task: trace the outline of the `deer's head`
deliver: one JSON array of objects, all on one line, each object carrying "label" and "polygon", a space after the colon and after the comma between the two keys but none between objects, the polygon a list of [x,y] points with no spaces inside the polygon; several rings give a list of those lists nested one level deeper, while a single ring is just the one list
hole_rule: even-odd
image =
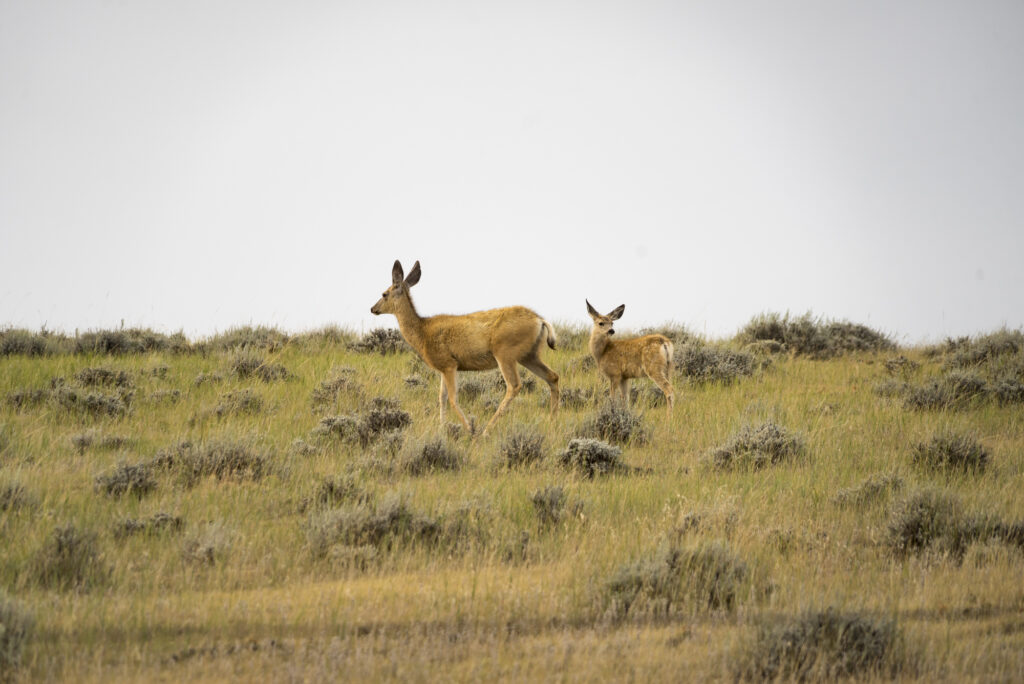
[{"label": "deer's head", "polygon": [[392,271],[392,285],[384,291],[381,298],[371,309],[371,313],[378,315],[386,313],[397,314],[400,303],[409,299],[409,289],[419,281],[421,274],[420,264],[417,260],[407,278],[399,261],[395,260]]},{"label": "deer's head", "polygon": [[609,336],[614,335],[613,323],[624,314],[625,304],[619,306],[606,315],[602,315],[586,300],[588,313],[593,320],[594,324],[592,332],[592,337],[597,336]]}]

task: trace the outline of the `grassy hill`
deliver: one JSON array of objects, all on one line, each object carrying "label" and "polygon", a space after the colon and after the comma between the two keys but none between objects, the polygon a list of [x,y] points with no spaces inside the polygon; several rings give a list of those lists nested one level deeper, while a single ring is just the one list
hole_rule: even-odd
[{"label": "grassy hill", "polygon": [[[486,439],[438,423],[438,378],[389,331],[364,336],[331,328],[300,335],[244,327],[201,342],[139,330],[101,331],[72,336],[5,329],[0,339],[0,678],[93,681],[152,679],[650,680],[833,677],[1009,681],[1024,676],[1024,334],[1006,330],[926,348],[903,349],[863,326],[767,314],[727,341],[704,341],[681,329],[662,330],[676,341],[676,408],[670,416],[652,382],[636,380],[633,410],[606,405],[607,388],[585,349],[587,330],[559,327],[560,348],[543,356],[562,377],[563,409],[549,419],[545,384],[531,382]],[[460,404],[483,425],[504,392],[495,373],[460,373]]]}]

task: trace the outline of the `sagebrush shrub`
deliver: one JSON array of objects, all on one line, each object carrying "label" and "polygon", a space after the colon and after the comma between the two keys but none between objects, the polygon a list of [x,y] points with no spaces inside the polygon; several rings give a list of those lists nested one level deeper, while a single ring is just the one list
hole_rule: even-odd
[{"label": "sagebrush shrub", "polygon": [[570,441],[566,449],[561,452],[558,457],[562,464],[581,473],[588,478],[592,478],[598,475],[633,472],[633,468],[625,464],[621,458],[622,452],[620,448],[599,440],[584,438],[577,438]]},{"label": "sagebrush shrub", "polygon": [[756,368],[757,362],[753,354],[743,351],[737,351],[721,345],[709,345],[699,341],[692,341],[676,348],[673,360],[673,364],[677,373],[688,378],[694,383],[699,384],[717,382],[728,384],[740,378],[751,376]]},{"label": "sagebrush shrub", "polygon": [[200,444],[184,441],[172,447],[160,450],[150,464],[154,468],[176,473],[184,487],[192,487],[205,478],[212,476],[219,480],[259,480],[269,472],[269,459],[246,444],[227,441],[212,441]]},{"label": "sagebrush shrub", "polygon": [[0,512],[4,512],[13,511],[29,507],[34,503],[34,500],[25,487],[21,483],[15,482],[10,482],[0,486]]},{"label": "sagebrush shrub", "polygon": [[30,579],[42,586],[61,590],[74,589],[87,590],[106,581],[109,572],[103,562],[97,535],[90,531],[81,531],[71,523],[56,528],[51,538],[35,554],[30,562],[28,570]]},{"label": "sagebrush shrub", "polygon": [[803,355],[816,359],[825,359],[856,351],[884,351],[895,349],[896,345],[889,337],[866,326],[845,321],[831,321],[815,318],[809,313],[793,319],[788,313],[782,316],[777,313],[765,313],[754,318],[736,335],[740,342],[749,343],[768,340],[781,344],[797,355]]},{"label": "sagebrush shrub", "polygon": [[506,434],[500,444],[499,449],[503,463],[510,468],[520,467],[538,462],[543,459],[544,453],[543,449],[544,435],[536,430],[523,427],[518,427]]},{"label": "sagebrush shrub", "polygon": [[241,352],[232,359],[231,370],[238,378],[243,379],[254,377],[268,383],[280,380],[287,380],[290,376],[289,371],[282,364],[270,363],[258,356],[248,352]]},{"label": "sagebrush shrub", "polygon": [[269,352],[275,352],[281,349],[289,340],[289,336],[276,328],[261,326],[242,326],[230,329],[207,339],[200,345],[204,348],[215,351],[263,350]]},{"label": "sagebrush shrub", "polygon": [[833,498],[833,502],[840,506],[851,506],[866,505],[878,500],[885,498],[902,489],[903,481],[900,477],[894,474],[871,476],[859,485],[851,488],[839,490]]},{"label": "sagebrush shrub", "polygon": [[985,447],[972,436],[945,432],[934,435],[929,441],[916,444],[911,459],[917,465],[935,470],[979,472],[984,471],[989,461],[989,454]]},{"label": "sagebrush shrub", "polygon": [[319,384],[311,393],[311,404],[316,408],[326,404],[334,404],[341,392],[357,389],[357,384],[353,381],[354,369],[343,367],[332,369],[330,377]]},{"label": "sagebrush shrub", "polygon": [[704,460],[717,469],[726,469],[746,467],[756,469],[778,464],[802,456],[805,449],[803,437],[771,421],[768,421],[757,427],[745,426],[732,436],[727,443],[713,450]]},{"label": "sagebrush shrub", "polygon": [[921,490],[913,493],[896,504],[892,512],[887,527],[886,544],[894,555],[902,557],[927,551],[933,551],[960,559],[969,544],[991,534],[995,528],[994,524],[980,517],[967,515],[962,509],[959,500],[949,495],[932,490]]},{"label": "sagebrush shrub", "polygon": [[400,466],[403,471],[413,475],[421,475],[439,471],[455,471],[461,469],[466,461],[464,455],[453,448],[443,439],[435,439],[423,442],[416,440],[405,445],[400,461]]},{"label": "sagebrush shrub", "polygon": [[399,330],[391,328],[377,328],[368,332],[359,341],[349,345],[353,351],[368,353],[377,353],[383,355],[393,354],[401,352],[410,351],[410,347],[406,343]]},{"label": "sagebrush shrub", "polygon": [[347,476],[329,477],[324,477],[316,487],[311,496],[304,500],[300,506],[300,511],[325,509],[348,503],[365,504],[372,501],[372,494],[363,487],[352,474]]},{"label": "sagebrush shrub", "polygon": [[568,496],[561,486],[549,486],[532,493],[530,498],[541,527],[544,528],[552,526],[560,522],[567,516],[577,516],[581,514],[584,504],[580,501],[569,502]]},{"label": "sagebrush shrub", "polygon": [[748,681],[834,681],[840,678],[869,676],[890,678],[899,670],[898,635],[895,624],[891,619],[876,618],[856,613],[841,613],[833,609],[818,612],[809,612],[799,617],[776,622],[762,623],[758,629],[756,639],[733,659],[732,670],[737,679]]},{"label": "sagebrush shrub", "polygon": [[114,387],[130,387],[132,383],[131,375],[127,372],[101,367],[87,367],[76,373],[75,378],[79,384],[89,387],[95,386]]},{"label": "sagebrush shrub", "polygon": [[620,402],[610,401],[605,403],[602,407],[585,422],[581,429],[583,436],[600,439],[619,444],[633,443],[642,444],[646,442],[648,438],[647,432],[643,428],[643,421],[642,416]]},{"label": "sagebrush shrub", "polygon": [[314,557],[325,558],[334,546],[356,547],[368,545],[386,551],[396,544],[416,542],[434,542],[442,530],[437,520],[420,514],[410,508],[401,498],[390,497],[380,503],[359,503],[327,511],[313,516],[307,525],[307,540]]},{"label": "sagebrush shrub", "polygon": [[214,411],[217,417],[221,418],[232,415],[252,415],[262,413],[264,406],[263,397],[248,389],[243,389],[222,394]]},{"label": "sagebrush shrub", "polygon": [[109,473],[100,475],[95,478],[95,486],[98,491],[112,497],[118,497],[129,495],[141,498],[156,489],[157,483],[152,474],[151,466],[147,463],[130,464],[122,463]]},{"label": "sagebrush shrub", "polygon": [[607,596],[613,614],[622,617],[632,610],[655,614],[666,614],[687,604],[693,611],[733,610],[750,578],[748,566],[725,545],[719,542],[709,542],[689,549],[670,544],[664,544],[651,556],[620,567],[607,582]]},{"label": "sagebrush shrub", "polygon": [[215,521],[205,525],[191,535],[182,545],[182,558],[187,562],[199,565],[213,565],[223,561],[231,547],[235,535],[221,523]]},{"label": "sagebrush shrub", "polygon": [[126,518],[114,525],[112,532],[115,539],[122,539],[139,534],[153,535],[164,532],[177,532],[182,530],[185,521],[180,517],[163,512],[159,512],[148,518],[138,519]]},{"label": "sagebrush shrub", "polygon": [[21,667],[24,648],[34,630],[35,623],[33,617],[21,603],[13,599],[0,589],[0,682],[8,682],[16,680],[18,672]]}]

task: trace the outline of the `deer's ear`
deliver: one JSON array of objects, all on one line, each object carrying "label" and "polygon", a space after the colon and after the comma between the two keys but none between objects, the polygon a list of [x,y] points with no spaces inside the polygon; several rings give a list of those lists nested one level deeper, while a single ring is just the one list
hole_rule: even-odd
[{"label": "deer's ear", "polygon": [[623,304],[618,307],[608,314],[608,317],[613,320],[617,320],[621,318],[624,313],[625,305]]},{"label": "deer's ear", "polygon": [[402,283],[404,276],[404,272],[399,260],[395,260],[392,271],[393,284],[397,286]]},{"label": "deer's ear", "polygon": [[588,314],[593,318],[596,318],[600,316],[598,312],[589,302],[589,300],[585,300],[586,302]]},{"label": "deer's ear", "polygon": [[420,279],[421,273],[420,264],[417,259],[409,275],[405,279],[405,284],[410,287],[416,285]]}]

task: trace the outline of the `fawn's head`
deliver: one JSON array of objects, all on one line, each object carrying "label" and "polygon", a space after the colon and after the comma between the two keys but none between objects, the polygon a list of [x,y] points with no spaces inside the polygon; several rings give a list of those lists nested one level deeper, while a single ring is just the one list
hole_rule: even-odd
[{"label": "fawn's head", "polygon": [[400,262],[395,260],[392,271],[392,285],[384,291],[381,298],[371,309],[371,313],[377,315],[385,313],[397,314],[400,301],[409,299],[409,289],[419,281],[421,274],[420,265],[417,260],[407,278],[404,276],[404,272]]},{"label": "fawn's head", "polygon": [[619,306],[606,315],[599,314],[590,303],[586,301],[588,312],[594,323],[594,327],[592,331],[592,335],[609,336],[614,334],[613,323],[624,314],[625,304]]}]

